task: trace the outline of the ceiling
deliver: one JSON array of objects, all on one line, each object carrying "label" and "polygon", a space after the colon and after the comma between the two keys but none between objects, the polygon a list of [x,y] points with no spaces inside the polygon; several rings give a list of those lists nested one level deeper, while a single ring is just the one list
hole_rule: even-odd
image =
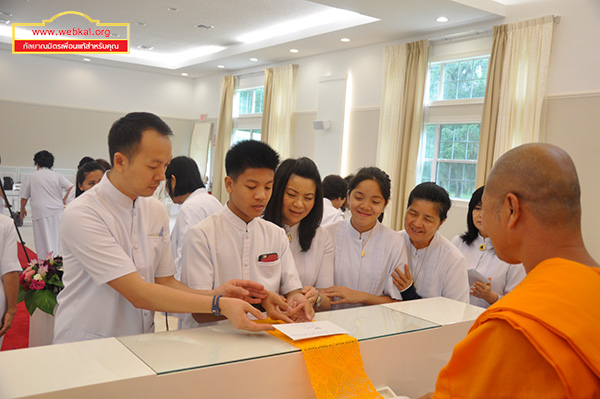
[{"label": "ceiling", "polygon": [[[76,11],[102,23],[130,23],[130,54],[114,55],[109,54],[51,55],[83,62],[84,56],[94,63],[175,75],[186,73],[192,78],[289,61],[296,58],[337,51],[349,48],[413,37],[423,37],[458,29],[463,26],[498,20],[505,15],[505,5],[491,0],[223,0],[155,0],[134,1],[112,0],[1,0],[0,5],[0,48],[11,51],[12,35],[12,23],[39,23],[65,11]],[[70,14],[61,16],[46,24],[45,28],[63,29],[97,27],[80,15]],[[122,39],[127,37],[126,27],[111,27],[112,39]],[[440,16],[448,17],[448,22],[442,23],[435,21]],[[349,42],[341,42],[340,38],[350,38]],[[291,53],[289,49],[297,49],[298,53]]]}]

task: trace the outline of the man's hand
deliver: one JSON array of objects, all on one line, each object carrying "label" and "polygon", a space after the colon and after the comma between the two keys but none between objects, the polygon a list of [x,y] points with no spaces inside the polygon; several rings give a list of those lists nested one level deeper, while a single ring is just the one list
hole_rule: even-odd
[{"label": "man's hand", "polygon": [[314,287],[310,286],[307,286],[302,289],[302,293],[313,307],[318,299],[319,294],[318,290]]},{"label": "man's hand", "polygon": [[267,299],[263,300],[262,305],[265,310],[271,319],[276,320],[281,320],[285,322],[290,323],[294,321],[288,315],[292,312],[288,312],[290,309],[289,305],[286,303],[286,299],[278,294],[272,291],[268,291]]},{"label": "man's hand", "polygon": [[266,319],[266,316],[261,312],[243,300],[235,298],[228,298],[222,297],[219,302],[219,306],[221,310],[221,314],[231,321],[235,327],[241,330],[253,331],[254,332],[271,330],[275,329],[269,324],[259,324],[249,319],[247,313],[250,313],[260,320]]},{"label": "man's hand", "polygon": [[214,290],[214,295],[221,295],[226,297],[242,299],[247,302],[253,304],[257,304],[262,303],[265,298],[267,298],[267,290],[265,290],[263,285],[250,280],[245,280],[233,279],[221,285]]},{"label": "man's hand", "polygon": [[[363,298],[365,293],[358,291],[342,286],[333,286],[328,288],[321,291],[325,295],[332,299],[331,304],[334,305],[348,303],[350,304],[363,303],[365,302]],[[334,298],[339,298],[335,301]]]},{"label": "man's hand", "polygon": [[292,310],[288,309],[289,312],[286,312],[291,319],[295,322],[307,322],[312,320],[314,316],[315,311],[313,305],[301,291],[289,293],[287,298],[288,304]]},{"label": "man's hand", "polygon": [[394,284],[401,292],[409,288],[412,283],[412,278],[409,267],[405,263],[404,270],[404,274],[401,270],[400,267],[396,267],[394,272],[392,275]]},{"label": "man's hand", "polygon": [[13,312],[6,312],[3,319],[3,322],[0,329],[0,337],[7,333],[11,326],[14,318],[15,313]]}]

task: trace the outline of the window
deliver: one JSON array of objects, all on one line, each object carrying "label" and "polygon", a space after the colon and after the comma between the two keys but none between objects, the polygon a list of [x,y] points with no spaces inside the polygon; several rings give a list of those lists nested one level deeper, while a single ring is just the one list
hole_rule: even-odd
[{"label": "window", "polygon": [[422,159],[422,169],[420,182],[434,181],[448,191],[451,198],[468,200],[476,189],[475,185],[480,127],[479,123],[468,123],[463,124],[427,124],[424,139],[425,150]]},{"label": "window", "polygon": [[231,137],[231,147],[235,144],[240,141],[247,140],[253,140],[260,141],[261,137],[261,129],[234,129],[233,133]]},{"label": "window", "polygon": [[489,56],[477,58],[460,60],[437,63],[432,63],[429,70],[429,101],[452,100],[478,98],[484,98],[486,83]]},{"label": "window", "polygon": [[416,183],[432,181],[445,188],[454,200],[468,200],[476,188],[477,160],[479,148],[481,117],[486,84],[489,56],[478,56],[434,62],[429,65],[428,85],[426,92],[428,97],[424,112],[424,127],[422,133],[418,159]]},{"label": "window", "polygon": [[243,89],[239,89],[235,91],[233,103],[233,118],[242,115],[262,114],[264,97],[264,87],[253,87],[255,88]]}]

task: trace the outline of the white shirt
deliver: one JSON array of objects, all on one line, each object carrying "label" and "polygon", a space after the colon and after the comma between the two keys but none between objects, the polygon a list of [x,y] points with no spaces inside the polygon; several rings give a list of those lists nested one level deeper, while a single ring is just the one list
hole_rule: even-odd
[{"label": "white shirt", "polygon": [[323,199],[324,204],[323,211],[323,215],[321,223],[321,226],[337,222],[337,221],[344,220],[344,213],[339,209],[335,208],[330,200],[326,198]]},{"label": "white shirt", "polygon": [[17,235],[13,220],[9,217],[4,215],[0,215],[0,237],[2,238],[0,242],[0,325],[2,325],[2,321],[7,308],[7,302],[4,289],[3,276],[10,272],[21,272],[22,270],[18,258]]},{"label": "white shirt", "polygon": [[106,283],[136,271],[144,281],[154,283],[157,277],[172,276],[175,272],[169,237],[169,220],[164,206],[156,199],[139,197],[133,201],[115,188],[108,178],[108,172],[98,184],[76,199],[66,208],[60,228],[64,272],[63,279],[65,287],[58,296],[58,306],[55,320],[54,343],[70,342],[100,338],[146,333],[154,330],[154,312],[135,308],[128,300]]},{"label": "white shirt", "polygon": [[171,241],[172,249],[176,270],[175,278],[180,280],[181,270],[181,256],[184,236],[191,227],[203,220],[207,217],[222,210],[223,206],[216,198],[207,192],[206,188],[199,188],[192,193],[184,202],[181,206],[171,234]]},{"label": "white shirt", "polygon": [[[191,288],[201,290],[213,289],[232,279],[240,279],[251,280],[264,285],[265,289],[284,294],[303,287],[298,275],[285,231],[276,225],[259,217],[246,223],[231,211],[226,204],[221,211],[210,216],[189,229],[184,238],[182,257],[181,281]],[[199,325],[189,313],[184,319],[183,328],[191,328]]]},{"label": "white shirt", "polygon": [[287,234],[290,244],[289,244],[299,276],[303,286],[312,286],[316,288],[327,288],[334,285],[333,250],[333,245],[330,236],[322,227],[318,227],[310,247],[308,251],[303,252],[299,240],[298,233],[299,223],[294,226],[290,227],[284,224],[284,228]]},{"label": "white shirt", "polygon": [[[474,269],[487,278],[491,277],[491,290],[503,296],[512,290],[527,276],[523,264],[513,265],[509,264],[500,260],[494,251],[492,243],[489,238],[484,238],[480,235],[468,246],[458,235],[453,238],[452,242],[459,250],[465,258],[469,269]],[[490,305],[486,300],[470,295],[470,304],[488,309]]]},{"label": "white shirt", "polygon": [[41,168],[36,171],[26,176],[23,180],[20,190],[20,197],[24,199],[31,199],[30,203],[32,214],[32,220],[36,220],[62,213],[64,206],[63,202],[64,192],[73,185],[61,174],[55,172],[47,168]]},{"label": "white shirt", "polygon": [[[341,286],[379,296],[386,295],[398,300],[402,298],[398,289],[394,286],[392,274],[397,265],[403,268],[407,261],[407,255],[403,241],[396,232],[377,222],[374,228],[362,234],[355,230],[351,224],[350,220],[344,220],[324,227],[332,238],[334,246],[334,281],[336,286]],[[335,306],[336,309],[360,306],[362,304],[344,304]],[[365,254],[361,256],[363,249]]]},{"label": "white shirt", "polygon": [[428,247],[417,250],[411,242],[408,234],[403,229],[399,234],[403,237],[409,253],[408,264],[418,295],[424,298],[440,296],[464,302],[469,304],[469,290],[466,260],[453,244],[437,231]]}]

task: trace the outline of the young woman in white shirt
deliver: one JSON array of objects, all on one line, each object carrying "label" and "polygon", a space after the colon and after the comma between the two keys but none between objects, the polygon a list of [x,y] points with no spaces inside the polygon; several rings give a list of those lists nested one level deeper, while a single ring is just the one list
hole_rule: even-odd
[{"label": "young woman in white shirt", "polygon": [[401,237],[394,231],[380,223],[380,219],[390,198],[391,181],[386,173],[375,167],[361,168],[350,183],[348,193],[351,218],[326,226],[334,245],[334,286],[322,291],[331,299],[336,308],[343,308],[386,303],[401,299],[401,294],[393,283],[392,273],[396,267],[406,264],[407,260],[404,244]]},{"label": "young woman in white shirt", "polygon": [[509,292],[522,281],[526,274],[522,264],[512,265],[500,260],[496,254],[482,223],[482,205],[481,200],[484,189],[484,185],[474,192],[469,203],[467,218],[467,230],[464,234],[455,236],[452,242],[461,252],[466,259],[468,268],[473,269],[489,280],[489,282],[475,281],[470,288],[470,304],[487,308]]},{"label": "young woman in white shirt", "polygon": [[104,166],[95,161],[90,161],[85,163],[79,167],[77,172],[76,179],[75,197],[78,197],[86,191],[90,189],[95,185],[100,182],[105,172]]},{"label": "young woman in white shirt", "polygon": [[323,190],[318,169],[314,162],[308,158],[304,157],[298,159],[288,159],[281,163],[274,176],[272,196],[264,212],[263,218],[285,229],[287,235],[290,242],[290,247],[299,276],[303,286],[303,293],[316,310],[330,310],[330,299],[318,291],[333,285],[333,246],[329,235],[320,225],[323,212]]}]

